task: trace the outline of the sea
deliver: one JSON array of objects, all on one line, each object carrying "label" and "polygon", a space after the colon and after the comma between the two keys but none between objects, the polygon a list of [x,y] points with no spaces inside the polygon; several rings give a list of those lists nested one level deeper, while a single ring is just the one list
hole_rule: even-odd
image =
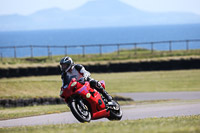
[{"label": "sea", "polygon": [[[135,43],[152,42],[166,41],[175,40],[181,40],[200,39],[200,24],[187,24],[183,25],[162,25],[148,26],[118,27],[96,28],[74,29],[45,30],[23,31],[18,31],[0,32],[0,57],[23,57],[40,56],[55,55],[76,54],[80,54],[107,53],[116,51],[120,49],[128,49],[135,48]],[[174,50],[186,49],[187,47],[185,42],[177,42],[171,44],[171,49]],[[156,43],[153,47],[154,51],[155,50],[169,50],[169,43]],[[189,49],[200,49],[200,41],[195,42],[189,42]],[[144,48],[151,49],[152,47],[150,44],[144,44],[137,45],[137,48]],[[122,45],[118,46],[117,44],[128,44],[130,45]],[[86,44],[86,47],[81,47]],[[98,45],[103,45],[102,48]],[[109,45],[111,44],[115,44],[117,45]],[[69,47],[71,46],[77,46],[75,47]],[[96,45],[98,46],[91,46],[92,45]],[[87,47],[88,44],[90,47]]]}]

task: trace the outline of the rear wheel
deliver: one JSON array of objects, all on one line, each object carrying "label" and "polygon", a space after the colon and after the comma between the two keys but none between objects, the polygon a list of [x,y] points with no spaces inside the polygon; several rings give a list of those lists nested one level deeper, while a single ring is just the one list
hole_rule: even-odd
[{"label": "rear wheel", "polygon": [[84,99],[78,98],[80,99],[72,100],[69,104],[69,108],[70,106],[71,111],[75,117],[79,122],[90,122],[91,118],[91,112],[89,111],[89,107],[87,105],[83,100]]},{"label": "rear wheel", "polygon": [[119,103],[113,100],[112,102],[116,105],[114,107],[113,105],[110,109],[110,116],[107,118],[110,120],[121,120],[123,114],[120,107]]}]

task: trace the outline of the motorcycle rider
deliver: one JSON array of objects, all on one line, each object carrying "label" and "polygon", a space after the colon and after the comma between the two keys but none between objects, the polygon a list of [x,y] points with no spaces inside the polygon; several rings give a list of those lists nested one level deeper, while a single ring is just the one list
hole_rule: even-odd
[{"label": "motorcycle rider", "polygon": [[78,64],[74,64],[73,60],[70,57],[66,56],[60,60],[60,67],[62,72],[61,77],[63,83],[62,87],[64,88],[68,88],[67,87],[70,82],[72,78],[76,78],[77,81],[82,82],[89,81],[91,88],[95,89],[103,95],[108,101],[109,102],[111,102],[112,98],[105,90],[102,86],[100,82],[91,78],[90,75],[92,74],[86,70],[85,69],[82,65]]}]

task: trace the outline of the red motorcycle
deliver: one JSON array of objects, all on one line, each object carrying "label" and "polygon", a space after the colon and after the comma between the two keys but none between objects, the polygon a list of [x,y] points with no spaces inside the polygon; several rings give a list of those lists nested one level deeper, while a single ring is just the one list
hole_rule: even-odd
[{"label": "red motorcycle", "polygon": [[[90,120],[93,120],[103,118],[107,118],[110,120],[121,120],[122,116],[122,112],[120,108],[120,106],[116,101],[112,100],[112,102],[108,102],[99,92],[94,89],[91,88],[89,82],[86,81],[83,83],[78,82],[75,78],[73,78],[70,83],[62,88],[61,89],[60,95],[65,101],[68,105],[70,107],[71,111],[77,120],[81,122],[90,122]],[[100,81],[103,87],[105,88],[105,83],[104,81]]]}]

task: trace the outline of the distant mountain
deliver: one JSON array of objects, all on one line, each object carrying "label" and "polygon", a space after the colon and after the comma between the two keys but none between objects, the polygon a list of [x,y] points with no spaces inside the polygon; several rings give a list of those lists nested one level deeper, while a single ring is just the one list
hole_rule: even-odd
[{"label": "distant mountain", "polygon": [[74,28],[109,27],[127,26],[150,25],[158,25],[179,24],[183,24],[200,23],[200,16],[192,13],[178,13],[174,12],[166,13],[155,13],[142,11],[135,8],[131,6],[121,2],[117,0],[98,0],[94,1],[90,1],[82,6],[76,9],[72,10],[62,10],[57,8],[53,8],[39,11],[35,13],[28,16],[16,15],[8,15],[0,16],[0,31],[21,30],[28,30],[51,29],[60,29]]}]

